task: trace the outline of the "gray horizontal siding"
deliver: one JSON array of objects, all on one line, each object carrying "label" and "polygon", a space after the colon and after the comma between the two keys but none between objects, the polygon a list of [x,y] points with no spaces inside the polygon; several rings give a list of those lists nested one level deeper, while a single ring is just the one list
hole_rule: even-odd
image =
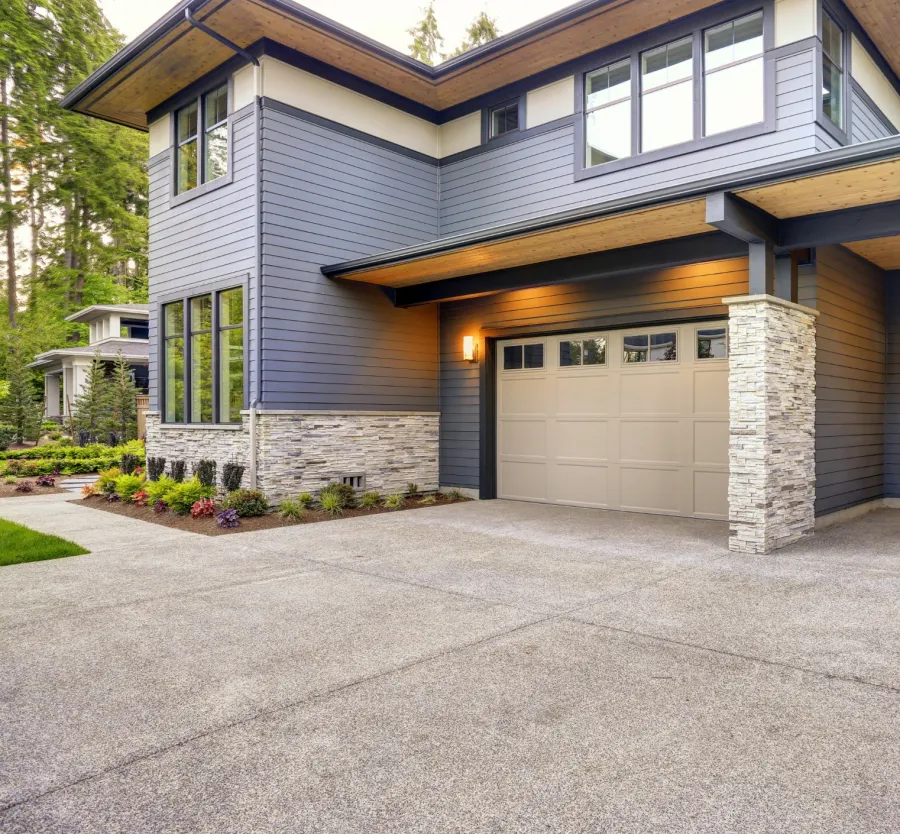
[{"label": "gray horizontal siding", "polygon": [[886,328],[884,306],[884,277],[882,271],[842,247],[832,246],[818,248],[815,270],[805,270],[801,285],[800,302],[818,309],[816,379],[816,513],[823,514],[881,497],[884,493],[884,437],[886,382]]},{"label": "gray horizontal siding", "polygon": [[887,377],[885,433],[884,444],[885,467],[884,484],[885,495],[894,498],[900,497],[900,273],[889,273],[886,277],[886,321],[888,337],[887,354]]},{"label": "gray horizontal siding", "polygon": [[855,144],[879,139],[894,135],[894,131],[885,123],[880,115],[868,105],[866,101],[859,95],[851,94],[851,141]]},{"label": "gray horizontal siding", "polygon": [[263,258],[262,355],[263,406],[269,408],[438,411],[437,308],[395,309],[380,288],[349,282],[330,281],[319,272],[323,265],[430,240],[438,236],[438,174],[435,166],[272,109],[262,110],[262,254]]},{"label": "gray horizontal siding", "polygon": [[776,61],[776,132],[626,169],[576,182],[574,178],[574,126],[568,125],[440,168],[440,232],[443,237],[493,225],[516,221],[700,179],[815,153],[816,147],[814,124],[814,78],[813,51],[806,51]]},{"label": "gray horizontal siding", "polygon": [[579,328],[579,323],[600,318],[647,313],[648,318],[663,319],[675,313],[685,314],[691,310],[721,307],[723,318],[728,312],[720,303],[725,296],[747,293],[746,259],[732,259],[700,265],[694,265],[617,278],[504,293],[485,297],[442,303],[440,309],[441,387],[441,436],[440,477],[442,485],[478,489],[480,444],[479,427],[479,366],[462,361],[461,348],[463,335],[475,335],[485,329],[537,327],[548,331]]},{"label": "gray horizontal siding", "polygon": [[149,166],[150,204],[149,288],[151,305],[150,328],[150,408],[158,409],[158,299],[176,294],[193,291],[229,278],[249,278],[248,318],[249,355],[247,359],[248,388],[252,393],[256,378],[255,352],[256,288],[256,194],[257,189],[254,109],[249,107],[232,115],[233,139],[231,150],[232,182],[220,188],[174,207],[170,206],[173,166],[171,151],[156,155]]}]

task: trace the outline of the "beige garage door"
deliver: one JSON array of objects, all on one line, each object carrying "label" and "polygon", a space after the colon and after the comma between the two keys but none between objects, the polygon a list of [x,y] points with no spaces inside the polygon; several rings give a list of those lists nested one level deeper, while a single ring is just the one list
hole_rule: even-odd
[{"label": "beige garage door", "polygon": [[726,322],[716,322],[503,341],[498,346],[498,495],[503,498],[716,519],[727,518],[728,426],[728,371]]}]

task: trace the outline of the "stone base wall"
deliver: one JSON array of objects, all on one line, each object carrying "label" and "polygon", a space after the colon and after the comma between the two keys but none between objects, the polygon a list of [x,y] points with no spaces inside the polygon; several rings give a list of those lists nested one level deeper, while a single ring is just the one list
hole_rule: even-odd
[{"label": "stone base wall", "polygon": [[815,530],[815,311],[768,296],[750,296],[724,300],[730,307],[729,330],[730,363],[729,386],[730,407],[729,486],[730,548],[743,553],[769,553]]},{"label": "stone base wall", "polygon": [[[314,492],[345,475],[365,474],[366,488],[386,493],[406,490],[407,483],[414,482],[423,490],[436,490],[438,486],[439,414],[383,414],[353,413],[341,414],[283,411],[259,411],[257,415],[257,485],[273,502],[306,491]],[[250,443],[250,415],[244,412],[242,426],[233,428],[201,428],[161,425],[158,411],[147,415],[147,455],[186,460],[188,469],[201,458],[215,459],[220,465],[233,460],[248,467],[244,486],[249,485]]]}]

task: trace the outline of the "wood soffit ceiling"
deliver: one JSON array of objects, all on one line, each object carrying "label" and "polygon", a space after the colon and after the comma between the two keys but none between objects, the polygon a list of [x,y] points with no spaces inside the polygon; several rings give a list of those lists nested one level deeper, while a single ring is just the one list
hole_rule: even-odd
[{"label": "wood soffit ceiling", "polygon": [[[212,0],[194,12],[195,17],[243,48],[265,37],[436,110],[447,108],[715,4],[716,0],[612,0],[528,34],[502,39],[461,65],[454,63],[444,73],[437,67],[437,77],[423,64],[421,69],[352,39],[353,33],[324,27],[298,5],[296,15],[267,0]],[[74,104],[74,110],[146,130],[146,113],[232,57],[233,51],[181,20]]]}]

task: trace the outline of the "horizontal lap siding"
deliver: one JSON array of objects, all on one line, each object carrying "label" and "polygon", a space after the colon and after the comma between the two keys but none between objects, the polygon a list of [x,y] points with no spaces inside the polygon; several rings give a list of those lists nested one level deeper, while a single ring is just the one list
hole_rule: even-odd
[{"label": "horizontal lap siding", "polygon": [[493,225],[512,222],[666,187],[694,182],[708,177],[770,164],[776,161],[808,155],[815,151],[813,53],[809,51],[779,59],[776,63],[776,132],[576,182],[573,177],[575,128],[572,124],[441,167],[440,176],[441,214],[440,230],[443,237]]},{"label": "horizontal lap siding", "polygon": [[886,277],[886,311],[888,338],[887,381],[887,396],[885,430],[885,495],[894,498],[900,497],[900,273],[889,273]]},{"label": "horizontal lap siding", "polygon": [[264,108],[262,138],[263,321],[263,404],[268,408],[428,411],[438,410],[437,309],[433,306],[406,310],[394,308],[381,289],[357,283],[330,280],[320,273],[321,266],[435,239],[438,230],[437,167],[278,111]]},{"label": "horizontal lap siding", "polygon": [[884,296],[884,276],[882,271],[842,247],[832,246],[818,248],[815,271],[808,271],[802,282],[801,302],[818,309],[816,381],[816,513],[823,514],[881,497],[884,493],[884,436],[886,381],[886,330]]},{"label": "horizontal lap siding", "polygon": [[[441,365],[441,484],[478,489],[480,444],[479,429],[479,365],[462,361],[462,340],[464,335],[477,335],[481,330],[527,326],[545,328],[549,331],[577,329],[580,322],[610,316],[647,313],[649,318],[664,319],[670,313],[719,306],[724,297],[747,292],[746,259],[732,259],[610,279],[510,292],[478,298],[442,303],[440,307]],[[728,311],[722,306],[723,318]]]},{"label": "horizontal lap siding", "polygon": [[169,205],[173,184],[172,150],[156,155],[149,164],[150,210],[149,282],[150,294],[150,409],[158,409],[158,372],[157,363],[159,298],[190,291],[231,278],[249,279],[248,330],[250,349],[247,359],[249,391],[253,391],[256,376],[254,341],[256,293],[256,161],[253,108],[249,107],[233,114],[232,182],[206,195],[200,196],[174,207]]},{"label": "horizontal lap siding", "polygon": [[852,95],[851,132],[851,141],[855,144],[879,139],[894,135],[894,131],[889,128],[878,114],[858,95]]}]

